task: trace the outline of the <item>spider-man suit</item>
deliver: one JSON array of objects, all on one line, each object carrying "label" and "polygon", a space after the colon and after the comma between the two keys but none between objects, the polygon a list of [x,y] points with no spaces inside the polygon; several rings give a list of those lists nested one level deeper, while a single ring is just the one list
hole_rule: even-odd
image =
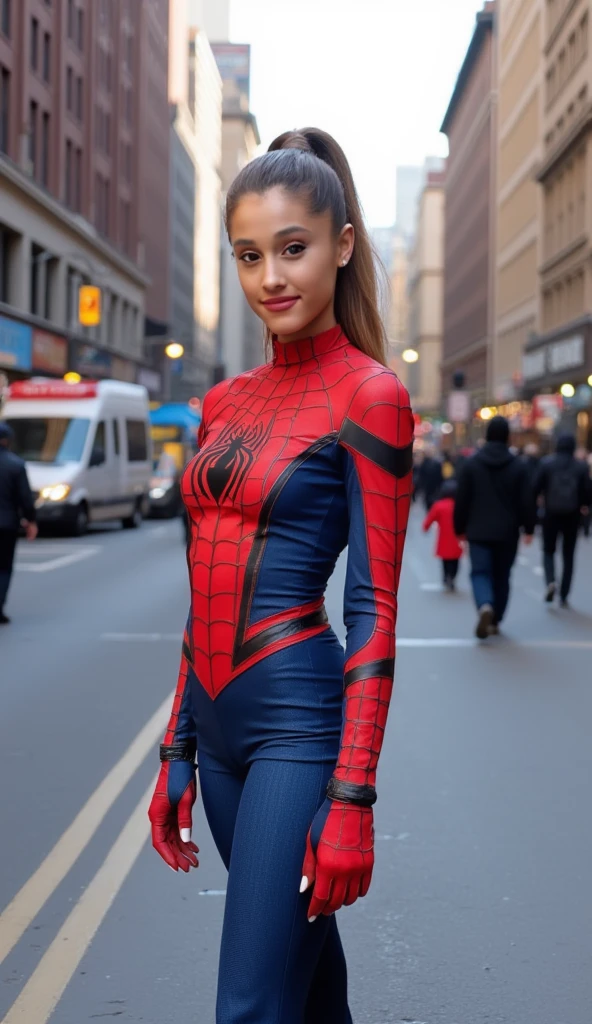
[{"label": "spider-man suit", "polygon": [[[395,376],[349,343],[338,326],[311,339],[274,345],[274,361],[214,387],[205,398],[199,452],[184,474],[182,489],[191,522],[188,556],[192,596],[178,686],[164,748],[186,759],[164,761],[150,813],[153,823],[170,821],[171,808],[178,809],[180,826],[189,825],[195,792],[193,754],[197,745],[201,793],[214,838],[229,871],[218,986],[217,1024],[349,1024],[345,962],[332,910],[367,893],[373,865],[373,807],[325,797],[329,779],[373,787],[393,683],[397,592],[409,506],[413,420],[406,391]],[[327,621],[322,597],[338,556],[348,544],[344,612],[347,634],[345,653]],[[298,893],[302,873],[315,882],[314,895]]]}]

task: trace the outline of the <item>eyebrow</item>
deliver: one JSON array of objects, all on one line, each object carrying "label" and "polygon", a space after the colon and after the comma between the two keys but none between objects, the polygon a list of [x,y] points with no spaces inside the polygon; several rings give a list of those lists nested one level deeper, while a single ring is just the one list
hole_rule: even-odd
[{"label": "eyebrow", "polygon": [[[279,238],[291,235],[295,233],[304,233],[311,235],[311,231],[305,227],[300,225],[291,225],[277,232],[274,237]],[[252,239],[239,238],[233,242],[233,246],[253,246],[257,243]]]}]

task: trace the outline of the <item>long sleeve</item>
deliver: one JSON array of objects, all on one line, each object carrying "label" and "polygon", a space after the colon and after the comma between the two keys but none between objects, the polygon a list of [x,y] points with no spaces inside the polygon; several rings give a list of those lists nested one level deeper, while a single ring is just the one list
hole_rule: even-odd
[{"label": "long sleeve", "polygon": [[468,524],[470,502],[472,486],[472,471],[470,462],[466,462],[462,467],[460,471],[454,509],[454,529],[457,536],[461,537],[466,535]]},{"label": "long sleeve", "polygon": [[394,374],[386,371],[362,384],[354,397],[340,433],[340,442],[346,449],[346,482],[349,516],[348,561],[345,590],[344,617],[347,631],[344,685],[344,720],[341,747],[334,777],[348,783],[374,785],[393,685],[398,586],[411,497],[413,421],[407,393]]},{"label": "long sleeve", "polygon": [[196,729],[191,707],[189,679],[189,645],[187,629],[184,635],[179,673],[171,714],[163,742],[165,745],[184,744],[192,749],[196,742]]},{"label": "long sleeve", "polygon": [[24,463],[19,471],[17,479],[17,497],[19,509],[19,513],[29,522],[36,522],[36,514],[34,502]]}]

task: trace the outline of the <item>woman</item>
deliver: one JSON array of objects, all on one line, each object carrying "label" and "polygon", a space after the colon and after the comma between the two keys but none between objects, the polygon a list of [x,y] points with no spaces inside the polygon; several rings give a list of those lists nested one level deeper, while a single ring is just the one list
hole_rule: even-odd
[{"label": "woman", "polygon": [[[188,556],[192,595],[172,716],[161,750],[162,766],[150,811],[154,846],[173,870],[197,866],[197,847],[190,841],[196,747],[204,807],[218,850],[229,871],[218,984],[216,1024],[348,1024],[346,965],[333,913],[367,893],[372,875],[374,782],[393,682],[397,589],[410,501],[413,422],[406,391],[384,363],[383,331],[377,308],[373,257],[347,160],[339,146],[325,132],[309,129],[280,136],[265,154],[241,170],[227,196],[227,228],[244,294],[265,325],[272,358],[266,365],[217,384],[205,398],[199,452],[185,472],[182,489],[191,522]],[[347,544],[349,549],[345,599],[346,655],[327,621],[322,597],[338,556]]]}]

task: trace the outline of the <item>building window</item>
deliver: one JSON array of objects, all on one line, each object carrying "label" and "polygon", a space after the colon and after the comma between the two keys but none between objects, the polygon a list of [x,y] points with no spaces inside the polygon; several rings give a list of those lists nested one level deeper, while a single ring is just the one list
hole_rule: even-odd
[{"label": "building window", "polygon": [[68,139],[66,142],[65,165],[65,203],[69,208],[73,208],[73,149],[72,142]]},{"label": "building window", "polygon": [[50,82],[51,70],[51,38],[49,33],[44,33],[43,44],[43,62],[42,69],[43,79],[48,83]]},{"label": "building window", "polygon": [[48,187],[49,181],[49,162],[50,140],[50,114],[44,111],[42,117],[41,156],[41,181],[44,187]]},{"label": "building window", "polygon": [[76,80],[76,103],[75,110],[78,120],[82,121],[83,115],[83,80],[81,76],[78,76]]},{"label": "building window", "polygon": [[83,51],[84,45],[84,12],[80,7],[77,12],[77,31],[76,35],[78,48]]},{"label": "building window", "polygon": [[8,153],[9,145],[9,120],[10,98],[10,73],[8,69],[2,67],[0,71],[0,151],[4,153]]},{"label": "building window", "polygon": [[129,202],[122,200],[120,204],[120,224],[121,236],[120,234],[121,245],[124,251],[129,255],[131,247],[130,214],[130,206]]},{"label": "building window", "polygon": [[68,66],[66,76],[66,107],[68,112],[73,113],[73,84],[74,76],[72,67]]},{"label": "building window", "polygon": [[16,235],[9,229],[0,224],[0,302],[9,303],[10,299],[10,267],[12,255],[12,248]]},{"label": "building window", "polygon": [[11,0],[0,0],[1,6],[1,28],[2,32],[6,37],[10,38],[11,32]]},{"label": "building window", "polygon": [[75,202],[75,210],[80,213],[82,206],[82,150],[79,146],[75,152],[74,198]]},{"label": "building window", "polygon": [[37,164],[37,141],[38,119],[38,103],[31,100],[29,108],[29,137],[28,146],[29,168],[30,173],[36,176]]},{"label": "building window", "polygon": [[32,17],[31,22],[30,45],[30,63],[33,70],[37,71],[38,67],[38,51],[39,29],[39,24],[38,19]]},{"label": "building window", "polygon": [[75,13],[74,0],[68,0],[67,21],[67,32],[68,38],[72,40],[74,39],[75,25]]}]

